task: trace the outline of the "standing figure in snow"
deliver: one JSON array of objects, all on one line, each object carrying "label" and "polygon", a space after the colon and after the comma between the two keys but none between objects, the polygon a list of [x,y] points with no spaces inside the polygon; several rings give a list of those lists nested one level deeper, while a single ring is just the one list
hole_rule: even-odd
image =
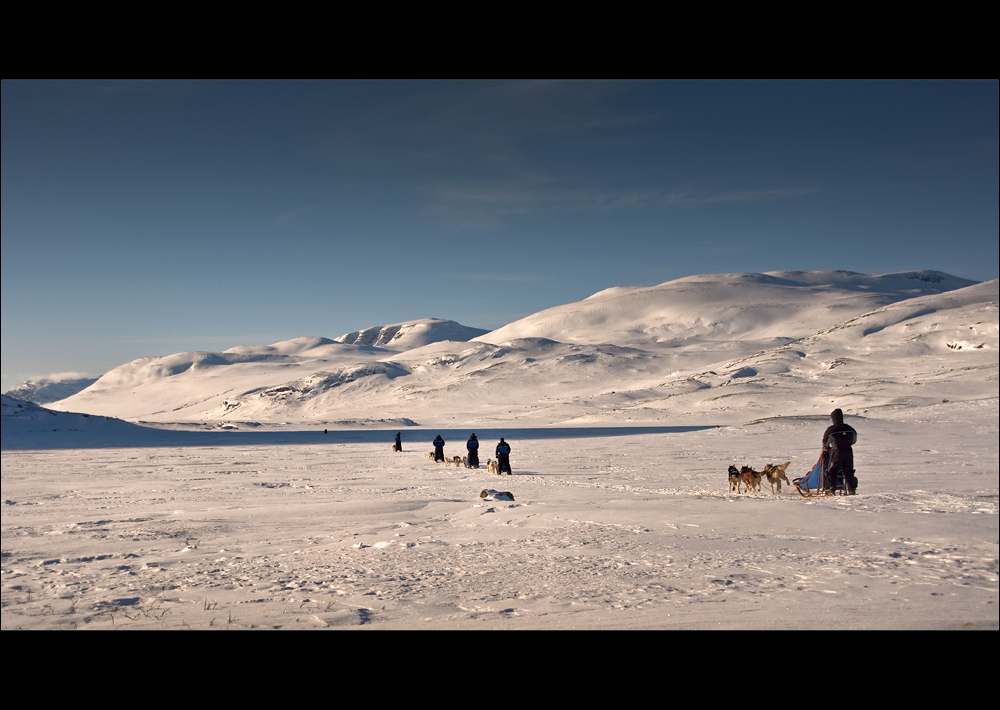
[{"label": "standing figure in snow", "polygon": [[829,454],[827,476],[827,492],[832,493],[838,488],[843,488],[847,495],[855,495],[858,482],[855,473],[852,446],[857,442],[857,434],[854,428],[844,423],[842,410],[838,408],[831,413],[832,426],[828,427],[823,436],[823,454]]},{"label": "standing figure in snow", "polygon": [[443,462],[445,460],[443,451],[445,443],[441,436],[439,434],[433,442],[434,450],[434,460]]},{"label": "standing figure in snow", "polygon": [[478,450],[479,444],[476,435],[472,433],[467,443],[467,467],[472,468],[479,468]]},{"label": "standing figure in snow", "polygon": [[502,476],[505,471],[508,475],[512,475],[509,459],[509,455],[511,449],[508,443],[502,438],[501,438],[496,448],[495,454],[496,453],[498,465],[498,474]]},{"label": "standing figure in snow", "polygon": [[401,439],[401,432],[397,432],[395,439],[395,452],[402,452]]}]

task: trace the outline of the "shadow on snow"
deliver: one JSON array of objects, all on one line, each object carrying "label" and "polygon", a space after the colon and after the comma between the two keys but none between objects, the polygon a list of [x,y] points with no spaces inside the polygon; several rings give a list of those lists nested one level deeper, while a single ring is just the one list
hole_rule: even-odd
[{"label": "shadow on snow", "polygon": [[[378,443],[391,444],[398,429],[376,429],[287,431],[181,431],[134,426],[127,432],[95,433],[69,429],[25,433],[2,437],[1,449],[6,451],[29,450],[160,447],[311,445],[357,443]],[[551,427],[456,429],[405,428],[402,442],[404,451],[426,452],[435,436],[439,435],[452,446],[464,443],[473,431],[488,449],[502,436],[512,442],[537,439],[595,438],[622,436],[676,434],[715,428],[711,426],[619,426],[615,427]]]}]

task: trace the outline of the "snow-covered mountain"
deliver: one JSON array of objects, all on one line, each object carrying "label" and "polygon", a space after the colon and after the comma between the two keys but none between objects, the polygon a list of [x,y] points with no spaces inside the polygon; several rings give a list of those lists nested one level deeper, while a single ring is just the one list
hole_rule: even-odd
[{"label": "snow-covered mountain", "polygon": [[41,405],[61,400],[71,396],[81,391],[95,382],[99,378],[93,377],[72,377],[63,379],[57,378],[45,378],[38,380],[28,380],[3,394],[16,399]]},{"label": "snow-covered mountain", "polygon": [[710,342],[754,341],[765,345],[782,338],[795,339],[874,309],[907,298],[950,291],[976,283],[938,272],[926,271],[875,276],[842,271],[802,272],[797,271],[760,274],[723,274],[690,276],[651,287],[619,287],[603,290],[582,301],[550,308],[503,327],[477,339],[491,344],[527,337],[541,337],[570,343],[608,343],[648,348],[658,346],[673,348],[695,340]]},{"label": "snow-covered mountain", "polygon": [[451,341],[464,342],[485,334],[490,331],[464,326],[454,321],[437,319],[423,319],[388,325],[371,327],[340,336],[334,340],[339,343],[371,346],[403,351],[442,341]]},{"label": "snow-covered mountain", "polygon": [[844,321],[806,337],[744,357],[713,364],[699,372],[679,373],[656,386],[657,396],[635,405],[633,416],[649,406],[655,411],[670,401],[672,413],[730,412],[767,417],[825,411],[837,407],[856,413],[876,407],[996,398],[1000,392],[998,352],[1000,348],[1000,281],[994,280],[952,291],[899,301]]},{"label": "snow-covered mountain", "polygon": [[654,421],[679,418],[720,423],[733,419],[824,412],[832,401],[845,408],[878,406],[921,394],[927,400],[997,395],[997,280],[980,285],[933,271],[875,276],[842,272],[774,272],[766,274],[728,274],[690,277],[647,288],[609,288],[582,301],[542,311],[490,333],[435,319],[371,328],[334,339],[300,338],[268,346],[240,346],[221,353],[186,353],[134,361],[109,372],[90,387],[52,407],[152,421],[236,421],[322,423],[348,419],[406,421],[435,426],[517,421],[536,425]]}]

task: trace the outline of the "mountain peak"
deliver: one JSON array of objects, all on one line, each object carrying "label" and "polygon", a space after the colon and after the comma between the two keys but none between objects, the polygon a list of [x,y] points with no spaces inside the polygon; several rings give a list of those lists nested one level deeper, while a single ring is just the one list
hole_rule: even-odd
[{"label": "mountain peak", "polygon": [[454,321],[430,318],[372,327],[339,336],[335,341],[341,343],[385,348],[395,350],[408,350],[445,340],[463,342],[487,333],[487,330],[464,326]]}]

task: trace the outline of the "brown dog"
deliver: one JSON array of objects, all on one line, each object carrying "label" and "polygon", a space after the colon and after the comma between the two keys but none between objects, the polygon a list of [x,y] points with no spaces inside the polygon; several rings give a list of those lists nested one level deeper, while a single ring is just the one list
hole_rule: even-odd
[{"label": "brown dog", "polygon": [[740,473],[748,492],[752,490],[759,491],[763,474],[761,472],[757,472],[751,468],[745,465],[741,467]]},{"label": "brown dog", "polygon": [[772,494],[775,494],[775,483],[777,486],[777,493],[780,494],[781,490],[782,481],[791,485],[791,483],[787,477],[785,471],[791,462],[787,460],[784,464],[777,466],[770,464],[766,465],[763,473],[766,477],[771,487]]}]

